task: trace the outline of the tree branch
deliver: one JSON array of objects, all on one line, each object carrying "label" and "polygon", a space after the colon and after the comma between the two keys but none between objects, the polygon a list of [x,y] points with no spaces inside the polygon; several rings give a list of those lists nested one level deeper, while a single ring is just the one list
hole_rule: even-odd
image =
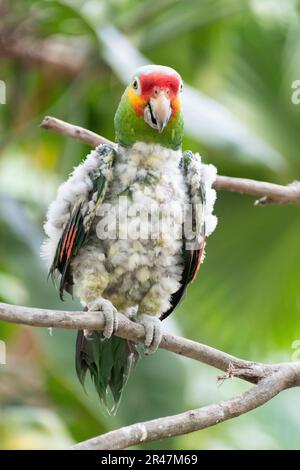
[{"label": "tree branch", "polygon": [[[278,370],[282,365],[268,365],[242,360],[211,347],[197,342],[173,335],[164,334],[161,343],[159,347],[166,350],[188,358],[192,359],[214,367],[226,373],[230,368],[230,375],[255,383],[265,376]],[[39,327],[54,327],[68,329],[89,329],[102,330],[104,327],[104,317],[102,312],[72,312],[55,310],[51,310],[19,306],[0,303],[0,320],[16,324]],[[123,314],[119,313],[119,325],[115,335],[136,342],[140,342],[144,340],[144,328],[140,325],[130,320]]]},{"label": "tree branch", "polygon": [[268,377],[261,380],[258,384],[239,396],[214,404],[179,414],[156,419],[127,426],[77,444],[71,447],[71,450],[118,450],[142,443],[185,434],[204,429],[244,414],[263,405],[282,391],[286,389],[300,385],[300,363],[296,365],[287,365],[281,370]]},{"label": "tree branch", "polygon": [[27,64],[34,64],[37,66],[45,66],[58,72],[72,76],[76,76],[84,71],[89,70],[90,65],[86,59],[86,51],[81,47],[71,41],[55,39],[41,39],[38,41],[28,36],[23,35],[16,35],[13,30],[11,33],[5,31],[4,33],[0,31],[0,57],[16,59],[22,63]]},{"label": "tree branch", "polygon": [[[273,364],[266,364],[242,360],[226,353],[203,344],[173,335],[164,334],[159,347],[169,351],[217,368],[226,373],[218,379],[225,379],[235,377],[257,384],[249,390],[237,397],[198,409],[175,415],[132,425],[108,433],[78,444],[71,449],[121,449],[144,442],[183,434],[206,428],[245,413],[264,404],[285,389],[300,385],[300,362]],[[24,307],[0,303],[0,320],[12,323],[40,327],[54,327],[70,329],[93,329],[102,330],[104,326],[104,318],[102,312],[71,312]],[[137,342],[144,340],[144,330],[142,326],[133,322],[119,312],[119,325],[115,335]]]},{"label": "tree branch", "polygon": [[111,141],[93,132],[78,126],[73,125],[66,122],[50,116],[46,116],[43,120],[40,126],[44,129],[53,131],[62,135],[79,140],[83,143],[88,145],[94,148],[101,144],[114,144]]},{"label": "tree branch", "polygon": [[[256,205],[277,204],[293,204],[300,203],[300,182],[296,181],[286,186],[256,180],[239,178],[218,175],[213,187],[219,191],[225,191],[236,192],[261,198],[256,201]],[[75,138],[88,145],[94,147],[104,143],[113,143],[107,139],[95,133],[81,127],[60,120],[53,117],[46,116],[41,124],[42,128],[56,132],[68,137]]]}]

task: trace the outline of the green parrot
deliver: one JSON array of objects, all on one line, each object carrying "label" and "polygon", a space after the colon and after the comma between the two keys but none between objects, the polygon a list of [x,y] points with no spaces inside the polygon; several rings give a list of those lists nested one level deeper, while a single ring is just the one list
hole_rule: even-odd
[{"label": "green parrot", "polygon": [[124,92],[115,115],[116,144],[101,145],[91,152],[59,188],[56,199],[50,206],[44,228],[48,237],[43,246],[43,255],[47,258],[51,276],[59,276],[59,288],[61,299],[64,291],[76,295],[87,311],[102,311],[105,319],[104,331],[79,331],[76,348],[76,372],[83,385],[88,370],[101,401],[110,413],[116,410],[130,371],[139,355],[136,344],[113,335],[118,327],[118,310],[145,328],[144,353],[150,354],[156,351],[162,338],[161,321],[173,311],[182,298],[189,283],[195,278],[200,265],[207,236],[216,228],[216,218],[212,213],[216,195],[212,185],[216,177],[215,166],[202,164],[200,155],[182,151],[183,121],[181,102],[183,87],[181,76],[174,70],[166,66],[148,65],[137,70]]}]

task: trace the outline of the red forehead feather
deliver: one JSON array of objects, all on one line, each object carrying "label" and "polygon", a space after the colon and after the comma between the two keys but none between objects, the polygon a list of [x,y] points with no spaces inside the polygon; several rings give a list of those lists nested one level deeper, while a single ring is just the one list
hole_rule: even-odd
[{"label": "red forehead feather", "polygon": [[140,76],[141,90],[142,94],[146,94],[151,93],[154,86],[161,88],[169,88],[174,94],[178,94],[180,84],[180,80],[178,76],[174,74],[174,75],[165,74],[161,72],[152,72],[154,73],[143,74]]}]

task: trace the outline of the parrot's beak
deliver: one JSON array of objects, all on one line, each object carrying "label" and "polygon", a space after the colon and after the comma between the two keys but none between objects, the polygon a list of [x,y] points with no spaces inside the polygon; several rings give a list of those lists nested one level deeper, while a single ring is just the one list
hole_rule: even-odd
[{"label": "parrot's beak", "polygon": [[170,118],[172,112],[170,100],[166,94],[162,89],[157,96],[151,98],[145,110],[144,116],[147,123],[152,127],[157,129],[161,134],[166,126]]}]

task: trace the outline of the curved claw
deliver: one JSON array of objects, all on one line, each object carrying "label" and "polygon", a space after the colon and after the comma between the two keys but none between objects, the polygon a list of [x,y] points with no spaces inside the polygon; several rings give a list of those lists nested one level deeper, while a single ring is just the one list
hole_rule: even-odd
[{"label": "curved claw", "polygon": [[88,309],[91,311],[102,311],[104,316],[105,322],[105,326],[103,332],[103,336],[107,339],[111,337],[113,333],[117,330],[118,326],[118,313],[116,309],[111,302],[102,298],[100,298],[89,304]]},{"label": "curved claw", "polygon": [[145,342],[144,340],[145,349],[144,351],[146,355],[154,354],[158,348],[162,338],[162,328],[161,321],[156,317],[150,315],[144,314],[137,318],[137,322],[144,326],[145,332]]}]

